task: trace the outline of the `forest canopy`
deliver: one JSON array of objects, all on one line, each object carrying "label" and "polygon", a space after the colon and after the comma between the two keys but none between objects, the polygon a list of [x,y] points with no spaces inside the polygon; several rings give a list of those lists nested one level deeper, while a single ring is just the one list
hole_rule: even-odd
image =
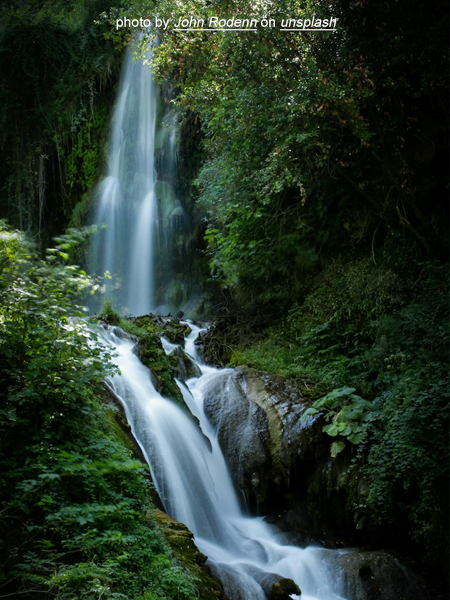
[{"label": "forest canopy", "polygon": [[155,59],[157,76],[170,79],[179,91],[176,102],[183,111],[191,111],[201,119],[205,155],[197,177],[198,199],[209,220],[207,239],[213,272],[228,285],[264,287],[269,281],[288,281],[346,244],[377,248],[386,243],[420,255],[445,256],[447,247],[445,166],[447,112],[446,89],[446,21],[429,15],[445,14],[440,3],[424,4],[349,2],[339,0],[328,4],[285,2],[257,5],[255,10],[244,2],[220,3],[158,3],[159,15],[173,15],[174,21],[193,10],[200,15],[264,15],[278,22],[289,15],[334,15],[339,18],[338,31],[322,33],[282,32],[274,26],[236,35],[205,31],[159,31]]}]

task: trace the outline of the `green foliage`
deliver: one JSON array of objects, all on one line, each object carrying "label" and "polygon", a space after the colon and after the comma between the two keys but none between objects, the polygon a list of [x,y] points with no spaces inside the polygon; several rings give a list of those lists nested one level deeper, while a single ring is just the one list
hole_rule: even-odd
[{"label": "green foliage", "polygon": [[[154,67],[162,80],[170,76],[179,90],[176,104],[181,111],[198,114],[204,131],[204,158],[196,183],[200,208],[207,214],[206,240],[212,276],[227,287],[250,296],[282,281],[295,294],[322,252],[325,258],[346,245],[360,243],[378,248],[394,231],[402,230],[408,245],[427,255],[447,247],[445,175],[438,148],[445,143],[444,111],[446,83],[444,75],[445,45],[433,44],[433,39],[444,39],[444,18],[433,24],[423,37],[424,4],[411,11],[408,4],[383,2],[374,9],[367,3],[336,0],[326,7],[314,1],[303,3],[287,0],[262,6],[241,0],[217,3],[188,3],[165,0],[158,4],[159,14],[176,18],[194,10],[205,20],[212,14],[225,18],[234,15],[261,18],[262,13],[278,22],[287,15],[300,17],[329,12],[339,18],[337,33],[330,34],[282,33],[277,26],[231,36],[213,32],[159,32]],[[430,140],[430,152],[424,152],[423,139]],[[436,14],[443,8],[435,1]],[[441,65],[430,70],[424,64]],[[411,55],[421,59],[411,62]]]},{"label": "green foliage", "polygon": [[440,564],[441,572],[445,572],[448,546],[448,400],[450,393],[448,376],[449,320],[447,265],[406,262],[393,269],[391,255],[387,254],[376,266],[370,257],[336,259],[315,278],[303,302],[294,304],[286,318],[266,331],[264,339],[234,349],[233,362],[294,377],[305,395],[312,397],[313,402],[303,419],[322,413],[327,420],[322,430],[334,439],[330,452],[335,457],[349,442],[357,447],[358,464],[367,480],[369,490],[365,507],[370,513],[372,535],[388,540],[414,542],[428,564]]},{"label": "green foliage", "polygon": [[82,193],[88,192],[94,185],[98,176],[101,154],[100,144],[104,141],[104,134],[108,121],[107,105],[98,103],[96,113],[94,118],[88,114],[85,108],[81,114],[79,122],[72,124],[71,133],[75,134],[72,144],[72,149],[68,156],[63,158],[65,167],[66,177],[67,194],[70,195],[74,187]]},{"label": "green foliage", "polygon": [[159,529],[151,519],[147,467],[132,458],[130,450],[124,447],[121,434],[111,417],[111,410],[99,396],[101,381],[112,369],[106,352],[96,345],[84,319],[75,318],[85,314],[77,299],[96,288],[81,269],[68,263],[69,254],[85,234],[73,231],[59,238],[57,246],[42,259],[23,234],[11,230],[1,222],[0,233],[0,370],[1,392],[0,427],[0,484],[1,494],[0,527],[3,541],[0,552],[2,594],[29,597],[42,594],[62,599],[120,598],[189,599],[196,596],[197,590],[191,577],[174,561]]},{"label": "green foliage", "polygon": [[101,320],[109,325],[119,325],[121,318],[119,314],[115,309],[110,299],[105,299],[101,308],[99,315],[98,315]]},{"label": "green foliage", "polygon": [[[323,426],[321,429],[331,437],[341,436],[353,444],[358,444],[364,440],[367,436],[367,428],[365,424],[372,420],[371,407],[371,403],[355,394],[355,388],[344,387],[332,391],[323,397],[315,401],[310,408],[305,411],[300,420],[302,422],[307,421],[309,417],[317,414],[321,412],[325,412],[325,420],[332,423]],[[339,440],[331,444],[331,455],[334,459],[345,447],[345,441]]]},{"label": "green foliage", "polygon": [[63,229],[61,221],[66,224],[76,203],[95,181],[100,160],[100,152],[108,116],[108,83],[117,66],[114,50],[104,38],[106,27],[97,17],[111,5],[109,0],[69,0],[32,0],[25,3],[13,0],[0,8],[0,61],[1,67],[0,102],[0,147],[5,158],[0,168],[0,215],[5,216],[17,227],[42,235],[42,243]]}]

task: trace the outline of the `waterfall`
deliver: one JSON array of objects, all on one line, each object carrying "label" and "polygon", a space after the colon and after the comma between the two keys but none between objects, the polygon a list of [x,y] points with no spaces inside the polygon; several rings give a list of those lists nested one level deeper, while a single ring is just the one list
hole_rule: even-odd
[{"label": "waterfall", "polygon": [[[121,372],[109,378],[107,383],[123,405],[128,421],[150,467],[154,483],[167,512],[176,519],[186,524],[194,534],[197,547],[209,557],[209,564],[214,572],[222,581],[229,600],[265,600],[268,587],[281,577],[293,579],[301,588],[301,600],[345,600],[342,590],[341,572],[333,566],[333,556],[338,552],[317,547],[299,548],[282,542],[275,531],[261,518],[251,518],[241,506],[216,435],[203,410],[203,394],[225,370],[204,365],[196,354],[194,342],[201,328],[189,323],[193,331],[185,341],[185,348],[200,369],[202,375],[179,384],[185,401],[195,419],[173,402],[161,396],[153,386],[149,371],[139,360],[134,350],[134,342],[118,328],[100,330],[99,336],[104,343],[116,350],[114,361]],[[165,341],[164,346],[168,353],[174,350],[174,344]]]},{"label": "waterfall", "polygon": [[[192,356],[202,376],[178,384],[191,415],[157,392],[148,370],[137,358],[132,340],[118,328],[100,328],[97,334],[102,343],[115,350],[113,359],[120,371],[108,379],[108,385],[123,405],[128,421],[149,465],[154,482],[166,511],[176,519],[186,524],[194,534],[197,547],[208,556],[211,569],[222,581],[229,600],[264,600],[271,585],[283,577],[296,581],[302,591],[302,600],[344,600],[339,570],[333,567],[333,551],[317,547],[300,548],[284,543],[276,532],[261,518],[251,518],[240,503],[215,432],[203,411],[203,396],[224,371],[204,365],[196,353],[194,342],[201,329],[189,322],[192,332],[185,341],[185,351]],[[190,229],[187,215],[177,195],[175,120],[173,113],[164,101],[147,65],[142,61],[134,61],[128,49],[122,71],[118,96],[112,120],[107,163],[104,176],[96,191],[96,206],[94,222],[106,226],[95,239],[90,250],[90,269],[92,274],[110,273],[106,294],[122,313],[143,314],[158,309],[165,313],[186,303],[189,287],[180,272],[180,262],[185,270],[190,261],[187,252]],[[163,340],[167,352],[174,351],[174,344]]]},{"label": "waterfall", "polygon": [[[131,50],[127,48],[121,74],[117,101],[113,112],[105,173],[94,194],[95,210],[93,223],[105,226],[94,238],[90,249],[89,268],[91,274],[99,276],[110,273],[106,285],[106,294],[120,312],[137,315],[156,310],[163,312],[178,310],[187,300],[187,279],[176,272],[180,262],[186,259],[186,248],[189,244],[190,221],[177,194],[176,125],[173,112],[170,107],[169,94],[162,95],[160,87],[154,81],[148,63],[150,56],[146,55],[146,60],[134,59]],[[98,310],[99,305],[92,305],[92,310]]]}]

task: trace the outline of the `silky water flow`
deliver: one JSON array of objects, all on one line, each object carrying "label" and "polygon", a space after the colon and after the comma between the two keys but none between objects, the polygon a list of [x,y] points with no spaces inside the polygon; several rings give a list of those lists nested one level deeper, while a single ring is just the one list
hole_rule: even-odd
[{"label": "silky water flow", "polygon": [[[91,274],[102,277],[106,272],[108,277],[105,281],[106,295],[121,313],[140,315],[156,309],[163,311],[176,310],[181,301],[175,297],[180,277],[174,278],[174,271],[185,258],[189,235],[189,220],[177,193],[176,124],[168,97],[163,96],[159,87],[154,80],[148,63],[151,57],[150,50],[145,60],[135,60],[129,47],[125,53],[117,98],[113,112],[107,154],[108,158],[103,177],[94,192],[95,209],[92,222],[100,227],[91,244],[89,259],[89,270]],[[91,309],[94,313],[100,307],[93,305]]]},{"label": "silky water flow", "polygon": [[[154,483],[168,514],[186,525],[194,533],[196,546],[208,556],[211,569],[221,580],[229,600],[265,600],[264,587],[282,577],[293,579],[301,589],[301,596],[291,595],[302,600],[345,600],[342,590],[344,586],[342,574],[333,564],[333,557],[339,552],[318,547],[299,548],[282,542],[279,534],[260,517],[250,517],[240,504],[224,457],[218,443],[217,436],[203,410],[203,396],[214,384],[216,379],[232,373],[232,369],[219,369],[204,364],[197,354],[194,342],[201,329],[189,322],[192,331],[185,341],[185,350],[199,369],[200,376],[189,379],[186,384],[177,381],[187,406],[198,422],[174,402],[160,395],[152,383],[150,372],[139,360],[134,350],[135,343],[119,328],[102,328],[98,334],[103,343],[115,350],[114,361],[121,373],[108,378],[107,384],[123,405],[128,421],[150,467]],[[164,350],[169,353],[175,351],[175,345],[163,339]]]},{"label": "silky water flow", "polygon": [[[135,342],[118,328],[100,328],[96,331],[100,342],[115,350],[113,360],[121,371],[106,381],[123,405],[128,421],[150,467],[154,483],[167,512],[194,532],[196,546],[207,556],[212,570],[221,580],[229,600],[265,600],[267,587],[281,577],[292,578],[301,587],[303,600],[344,600],[342,573],[332,564],[336,552],[317,547],[299,548],[283,543],[278,533],[260,518],[251,518],[240,503],[216,435],[203,409],[203,395],[213,392],[222,394],[221,401],[226,403],[227,386],[217,385],[218,381],[232,374],[232,370],[217,369],[204,364],[197,354],[194,342],[201,329],[189,322],[192,331],[185,341],[185,349],[199,369],[200,376],[178,384],[186,404],[192,415],[158,393],[152,383],[150,372],[139,360],[134,350]],[[91,251],[91,273],[101,275],[107,271],[113,276],[107,293],[121,312],[143,314],[161,306],[161,297],[156,293],[158,272],[164,272],[167,286],[174,279],[170,266],[174,252],[168,235],[160,231],[162,222],[170,223],[166,231],[176,231],[172,224],[179,221],[183,210],[171,187],[169,175],[174,166],[174,128],[165,129],[157,123],[158,89],[147,66],[140,61],[133,61],[130,50],[126,54],[112,125],[106,173],[98,187],[95,223],[105,223],[107,228],[94,239]],[[173,352],[176,346],[163,339],[165,352]],[[159,181],[155,162],[159,163],[161,176]]]}]

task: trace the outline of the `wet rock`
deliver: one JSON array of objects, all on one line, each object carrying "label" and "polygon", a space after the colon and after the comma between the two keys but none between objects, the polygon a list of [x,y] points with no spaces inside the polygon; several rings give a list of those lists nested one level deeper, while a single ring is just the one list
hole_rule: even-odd
[{"label": "wet rock", "polygon": [[[329,547],[340,547],[357,542],[366,525],[366,514],[359,507],[364,504],[367,487],[363,483],[357,467],[349,471],[352,455],[351,444],[334,459],[330,453],[330,438],[322,432],[323,420],[320,415],[311,416],[304,424],[300,418],[312,402],[305,389],[279,376],[258,372],[246,367],[241,367],[233,371],[225,370],[222,379],[216,379],[205,395],[205,411],[216,430],[223,451],[227,458],[233,479],[238,487],[244,491],[251,508],[270,515],[272,520],[285,532],[296,531],[291,541],[303,545],[317,541]],[[344,532],[346,537],[345,544],[341,538]]]},{"label": "wet rock", "polygon": [[261,586],[267,600],[291,600],[291,594],[301,595],[301,591],[298,585],[291,579],[282,577],[281,575],[264,571],[253,565],[247,564],[245,567],[245,572]]},{"label": "wet rock", "polygon": [[269,447],[270,443],[270,437],[268,420],[264,411],[247,397],[245,386],[245,380],[242,372],[225,370],[220,377],[215,377],[204,391],[204,406],[206,414],[217,432],[220,445],[226,457],[232,473],[233,478],[238,487],[247,492],[255,493],[263,498],[271,481],[266,473],[270,469],[271,455]]},{"label": "wet rock", "polygon": [[301,595],[301,591],[297,584],[291,579],[285,578],[280,579],[271,585],[270,591],[268,595],[268,600],[290,600],[292,594]]},{"label": "wet rock", "polygon": [[211,563],[211,570],[214,575],[221,580],[227,600],[246,600],[250,597],[255,600],[267,600],[266,595],[259,584],[252,575],[224,563]]},{"label": "wet rock", "polygon": [[391,555],[383,551],[353,552],[337,553],[334,559],[335,565],[342,579],[344,596],[351,600],[431,600],[432,597],[424,581],[418,576],[410,571]]},{"label": "wet rock", "polygon": [[177,359],[178,367],[178,378],[182,381],[186,381],[191,378],[195,377],[199,377],[201,375],[201,371],[197,364],[193,360],[180,346],[177,346],[173,352]]}]

